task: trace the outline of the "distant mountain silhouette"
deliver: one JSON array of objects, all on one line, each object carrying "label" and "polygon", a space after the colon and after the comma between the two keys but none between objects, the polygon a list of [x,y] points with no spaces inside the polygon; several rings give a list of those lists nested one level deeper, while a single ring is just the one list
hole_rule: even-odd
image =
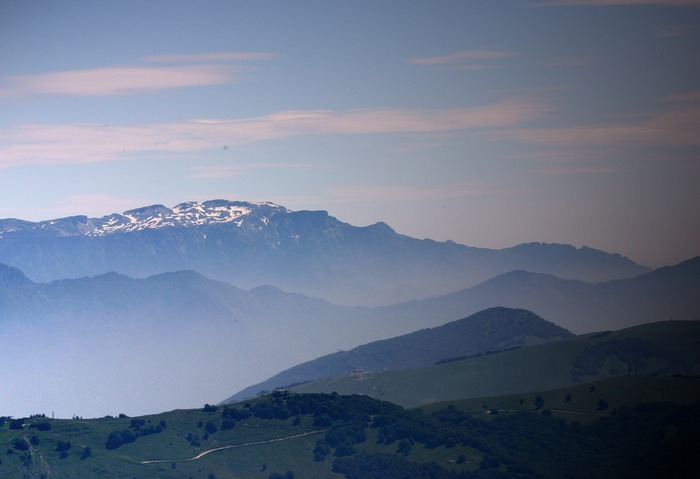
[{"label": "distant mountain silhouette", "polygon": [[[45,409],[58,408],[58,398],[69,395],[71,404],[80,404],[86,392],[98,387],[107,395],[121,398],[121,403],[143,412],[185,407],[203,397],[215,402],[290,367],[334,352],[444,324],[494,306],[526,309],[575,333],[615,328],[665,319],[686,319],[700,317],[700,257],[633,278],[592,284],[535,273],[509,272],[472,288],[441,297],[383,307],[345,307],[267,286],[246,291],[222,282],[212,280],[192,271],[165,273],[138,280],[116,273],[43,283],[32,282],[14,267],[0,266],[0,336],[3,340],[1,379],[13,401],[21,401],[22,392],[41,385],[41,397],[47,401]],[[184,391],[175,399],[166,392],[185,385]],[[135,377],[143,378],[135,392]]]},{"label": "distant mountain silhouette", "polygon": [[247,289],[263,285],[273,285],[285,291],[296,292],[344,305],[383,305],[438,296],[478,284],[497,275],[518,269],[592,282],[631,277],[650,271],[627,258],[593,249],[553,244],[532,243],[499,250],[464,246],[450,241],[421,240],[398,234],[383,222],[361,228],[342,222],[323,211],[292,211],[274,204],[214,200],[201,203],[189,202],[171,208],[155,205],[99,218],[76,216],[35,223],[13,219],[0,220],[0,262],[19,268],[35,282],[97,275],[113,271],[135,277],[145,277],[170,271],[189,270]]},{"label": "distant mountain silhouette", "polygon": [[672,266],[664,267],[637,277],[591,284],[575,280],[566,280],[547,274],[515,271],[500,275],[474,287],[436,298],[420,301],[414,301],[392,306],[386,309],[391,316],[422,317],[439,311],[441,316],[472,314],[477,311],[497,305],[501,306],[527,309],[575,333],[581,333],[609,329],[618,329],[643,323],[671,319],[696,319],[700,317],[700,256]]}]

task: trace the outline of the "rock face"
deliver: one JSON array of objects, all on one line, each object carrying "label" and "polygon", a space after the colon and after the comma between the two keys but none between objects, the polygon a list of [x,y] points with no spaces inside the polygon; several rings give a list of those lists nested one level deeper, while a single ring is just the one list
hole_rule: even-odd
[{"label": "rock face", "polygon": [[383,222],[361,228],[342,222],[323,211],[292,211],[275,204],[215,200],[183,203],[172,208],[155,205],[97,218],[77,216],[34,223],[15,219],[0,220],[0,262],[19,268],[32,280],[41,282],[103,274],[112,271],[135,277],[144,277],[169,271],[188,270],[247,289],[262,285],[272,285],[286,291],[301,293],[345,305],[378,305],[437,296],[475,285],[499,274],[518,269],[592,282],[636,276],[649,270],[622,256],[583,247],[535,243],[499,250],[469,247],[451,242],[421,240],[398,234]]}]

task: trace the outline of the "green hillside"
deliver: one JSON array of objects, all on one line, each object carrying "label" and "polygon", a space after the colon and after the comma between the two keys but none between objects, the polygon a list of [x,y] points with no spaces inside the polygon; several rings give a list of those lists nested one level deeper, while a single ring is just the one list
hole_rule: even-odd
[{"label": "green hillside", "polygon": [[[433,479],[542,478],[693,477],[700,440],[696,434],[700,423],[700,378],[639,376],[614,378],[556,391],[542,391],[535,394],[544,398],[544,407],[537,409],[533,398],[527,395],[459,401],[411,409],[363,396],[280,393],[225,407],[206,406],[198,410],[181,410],[137,418],[118,418],[57,420],[40,417],[12,421],[7,418],[0,427],[0,440],[6,447],[0,462],[0,477],[72,479],[98,477],[125,479],[317,478],[375,479],[396,478],[422,478]],[[603,411],[598,406],[602,394],[611,405]],[[569,410],[558,413],[560,404]],[[569,414],[566,422],[559,414]]]},{"label": "green hillside", "polygon": [[606,332],[413,370],[376,373],[362,373],[317,384],[340,389],[344,384],[361,385],[373,393],[424,406],[410,409],[365,395],[305,394],[283,390],[242,403],[191,410],[177,410],[140,418],[51,419],[41,415],[23,419],[1,418],[0,437],[4,452],[0,459],[0,477],[30,479],[134,478],[217,479],[344,478],[348,479],[423,478],[436,479],[541,478],[696,477],[700,446],[700,378],[696,378],[700,361],[700,322],[666,322],[649,324],[616,332]]},{"label": "green hillside", "polygon": [[242,400],[256,395],[261,391],[270,391],[276,388],[359,370],[372,371],[388,369],[408,369],[432,365],[436,362],[450,357],[472,355],[558,340],[574,336],[570,332],[543,319],[528,310],[496,307],[484,310],[467,317],[438,327],[423,329],[405,335],[361,345],[349,351],[336,352],[290,368],[261,383],[248,387],[222,403],[228,403]]},{"label": "green hillside", "polygon": [[298,386],[292,389],[300,393],[320,392],[346,394],[364,394],[408,407],[431,403],[477,397],[496,396],[561,388],[604,378],[629,375],[672,374],[700,375],[700,321],[667,321],[642,325],[618,331],[589,334],[570,339],[462,360],[458,360],[423,368],[396,371],[360,372],[319,380]]}]

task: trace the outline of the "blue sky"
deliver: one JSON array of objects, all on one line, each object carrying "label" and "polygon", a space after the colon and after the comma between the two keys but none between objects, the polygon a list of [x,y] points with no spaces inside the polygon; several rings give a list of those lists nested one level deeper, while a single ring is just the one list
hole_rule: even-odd
[{"label": "blue sky", "polygon": [[357,226],[384,221],[403,234],[495,248],[536,241],[584,245],[620,253],[649,266],[672,264],[700,253],[700,0],[655,1],[625,0],[254,2],[216,1],[67,1],[28,1],[0,2],[0,215],[35,221],[77,214],[99,216],[156,203],[172,206],[188,200],[224,199],[275,202],[294,210],[321,209]]}]

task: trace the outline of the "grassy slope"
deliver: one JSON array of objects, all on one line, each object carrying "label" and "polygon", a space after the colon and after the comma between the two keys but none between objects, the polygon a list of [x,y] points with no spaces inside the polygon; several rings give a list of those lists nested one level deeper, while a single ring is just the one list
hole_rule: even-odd
[{"label": "grassy slope", "polygon": [[[67,479],[90,477],[128,478],[207,478],[211,473],[217,478],[267,478],[273,472],[294,471],[296,477],[341,477],[331,472],[332,456],[321,462],[311,460],[315,443],[322,436],[310,435],[266,444],[261,441],[294,436],[312,431],[312,416],[304,416],[297,426],[292,419],[278,420],[250,418],[238,421],[235,428],[225,431],[219,430],[195,447],[186,439],[189,433],[202,437],[206,431],[197,425],[212,421],[220,427],[222,419],[220,411],[212,413],[201,410],[177,410],[143,418],[147,425],[165,421],[167,427],[161,433],[145,436],[113,450],[106,450],[105,443],[110,431],[128,429],[131,419],[54,420],[39,418],[24,421],[28,423],[48,421],[52,430],[40,431],[26,426],[19,430],[11,430],[7,421],[0,429],[1,452],[0,477],[15,477]],[[612,341],[643,338],[657,347],[641,367],[661,372],[698,366],[700,322],[667,322],[651,324],[603,335],[593,335],[405,372],[366,374],[325,384],[340,391],[342,384],[360,385],[382,399],[395,396],[405,402],[424,403],[453,398],[459,408],[487,417],[483,412],[488,409],[535,411],[534,397],[542,395],[545,408],[582,423],[591,422],[613,409],[651,401],[667,401],[690,404],[700,401],[700,379],[656,376],[621,376],[592,383],[574,383],[570,372],[576,356]],[[413,447],[408,460],[421,462],[434,461],[453,470],[477,468],[484,454],[462,444],[452,448],[440,447],[433,449]],[[397,445],[375,444],[376,429],[367,429],[368,440],[357,448],[361,452],[395,454]],[[12,449],[14,439],[36,436],[40,442],[27,453]],[[608,356],[600,367],[602,376],[621,366]],[[70,441],[73,446],[63,460],[56,448],[58,441]],[[206,450],[235,445],[239,447],[214,452],[194,461],[184,461]],[[609,403],[607,410],[596,411],[600,398]],[[91,457],[80,459],[85,445],[92,449]],[[421,408],[427,413],[447,405],[441,404]],[[506,394],[523,387],[531,393]],[[466,459],[462,465],[454,462],[461,454]],[[140,464],[153,459],[166,460],[160,463]],[[566,410],[584,414],[560,413],[556,410]]]},{"label": "grassy slope", "polygon": [[[203,435],[204,430],[196,425],[210,420],[221,423],[220,410],[212,413],[196,410],[179,410],[142,418],[155,425],[164,420],[168,426],[163,432],[139,438],[136,442],[113,450],[105,450],[104,443],[110,431],[128,428],[131,419],[48,420],[53,427],[48,432],[34,429],[10,430],[7,423],[0,429],[0,442],[10,449],[13,438],[37,436],[40,444],[32,447],[32,459],[28,466],[22,465],[22,451],[1,455],[0,477],[41,477],[42,473],[55,479],[94,477],[125,478],[207,478],[211,473],[217,478],[267,478],[273,472],[294,471],[296,477],[342,477],[331,472],[332,456],[321,462],[312,461],[312,452],[316,442],[323,434],[308,436],[266,444],[259,442],[311,432],[311,416],[303,416],[300,424],[295,426],[293,417],[285,420],[248,418],[240,421],[234,429],[215,432],[197,448],[185,440],[188,433]],[[487,417],[483,406],[505,410],[534,410],[534,396],[542,395],[547,409],[565,409],[583,414],[565,416],[582,423],[591,423],[612,409],[653,401],[661,401],[690,404],[700,401],[700,379],[693,378],[640,376],[636,377],[620,377],[562,389],[536,392],[531,394],[472,399],[431,405],[421,408],[423,412],[428,414],[453,404],[459,409]],[[474,448],[459,444],[454,447],[427,448],[416,444],[407,459],[414,462],[435,462],[446,468],[457,471],[477,469],[484,455]],[[358,451],[379,454],[397,454],[397,444],[376,444],[378,430],[369,428],[367,441],[358,446]],[[196,461],[183,461],[208,449],[251,442],[256,444],[213,452]],[[59,441],[70,441],[72,445],[67,458],[61,459],[55,449]],[[605,411],[596,411],[598,399],[606,399],[611,406]],[[79,458],[85,445],[92,447],[92,455],[86,459]],[[143,464],[139,462],[154,459],[164,459],[162,463]],[[458,456],[465,456],[462,464],[457,463]],[[567,393],[572,395],[570,402],[564,401]],[[27,422],[41,421],[45,419],[31,419]]]},{"label": "grassy slope", "polygon": [[[194,447],[185,439],[190,432],[202,437],[206,431],[196,425],[211,420],[221,424],[221,413],[206,413],[201,410],[179,410],[142,418],[157,425],[163,419],[168,427],[160,433],[138,438],[135,442],[109,451],[104,446],[110,431],[127,429],[131,419],[48,420],[53,427],[48,432],[34,429],[10,430],[7,423],[0,430],[0,441],[9,451],[13,438],[38,436],[39,445],[32,448],[32,460],[29,468],[22,465],[22,452],[15,450],[13,454],[1,456],[0,477],[21,477],[31,470],[37,478],[42,472],[54,479],[96,477],[125,478],[178,478],[199,477],[206,478],[208,474],[214,474],[218,479],[228,477],[235,471],[235,477],[267,478],[272,471],[284,473],[288,470],[305,471],[304,477],[330,476],[330,464],[311,462],[313,445],[318,438],[312,435],[282,442],[239,447],[209,454],[198,460],[184,461],[206,450],[224,446],[257,442],[301,434],[314,430],[310,426],[311,418],[307,418],[298,426],[292,425],[292,420],[264,420],[250,417],[231,430],[215,432],[208,440],[201,440],[201,447]],[[71,441],[72,447],[67,458],[61,459],[55,449],[59,441]],[[90,457],[81,460],[83,446],[89,446],[93,452]],[[164,459],[163,463],[140,464],[140,461]],[[28,422],[44,420],[32,419]]]},{"label": "grassy slope", "polygon": [[[553,415],[582,423],[590,423],[618,408],[631,406],[644,403],[665,402],[690,405],[700,401],[700,378],[661,376],[621,376],[568,387],[528,393],[466,399],[432,404],[421,407],[425,412],[437,411],[451,404],[466,412],[477,414],[484,414],[494,409],[504,412],[536,411],[535,398],[539,396],[544,400],[543,409],[549,409]],[[599,400],[605,400],[608,404],[607,409],[599,409]]]},{"label": "grassy slope", "polygon": [[[339,377],[327,378],[293,388],[297,392],[336,392],[340,394],[364,394],[408,407],[443,401],[554,389],[628,373],[628,363],[619,357],[644,356],[634,360],[634,372],[646,374],[700,374],[700,321],[668,321],[643,325],[606,334],[589,334],[566,340],[422,368],[408,370],[358,373]],[[589,353],[609,347],[613,352],[603,354],[604,360],[594,373],[578,365]]]}]

